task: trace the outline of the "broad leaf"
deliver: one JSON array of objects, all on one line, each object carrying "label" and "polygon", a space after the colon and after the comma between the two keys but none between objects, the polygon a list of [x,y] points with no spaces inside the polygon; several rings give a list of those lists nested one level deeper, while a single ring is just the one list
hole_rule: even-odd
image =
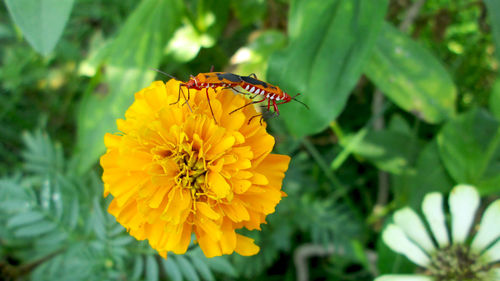
[{"label": "broad leaf", "polygon": [[490,110],[496,118],[500,120],[500,75],[496,80],[493,86],[489,101],[489,106]]},{"label": "broad leaf", "polygon": [[293,0],[291,4],[289,19],[289,27],[290,43],[287,48],[273,55],[269,63],[268,76],[270,82],[276,84],[291,95],[301,93],[300,100],[309,105],[310,110],[294,101],[288,104],[280,106],[280,111],[287,127],[294,135],[303,136],[319,132],[340,114],[346,103],[349,94],[361,75],[362,68],[368,54],[376,39],[386,11],[388,1],[384,0],[365,1],[361,0],[344,1],[340,0]]},{"label": "broad leaf", "polygon": [[352,146],[350,142],[352,138],[348,137],[342,142],[342,146],[349,146],[350,151],[362,157],[372,163],[380,169],[395,174],[403,173],[407,169],[412,167],[412,162],[419,149],[419,141],[403,133],[389,130],[383,130],[379,131],[370,131],[361,139],[357,139]]},{"label": "broad leaf", "polygon": [[52,51],[60,38],[67,22],[73,6],[74,0],[5,0],[6,5],[11,16],[16,25],[20,27],[26,39],[35,50],[45,56]]},{"label": "broad leaf", "polygon": [[492,32],[496,50],[496,55],[499,62],[500,60],[500,1],[496,0],[485,0],[484,3],[485,3],[488,10],[488,17],[490,21]]},{"label": "broad leaf", "polygon": [[410,205],[414,210],[419,210],[424,196],[428,193],[433,192],[449,192],[453,186],[453,181],[448,174],[440,157],[437,141],[433,140],[424,147],[418,157],[415,168],[407,171],[409,172],[399,175],[394,175],[392,178],[393,189],[397,203],[399,206]]},{"label": "broad leaf", "polygon": [[79,158],[79,172],[82,173],[91,166],[104,151],[103,135],[107,132],[116,132],[116,118],[123,118],[125,110],[132,103],[134,93],[152,82],[156,73],[150,69],[159,65],[163,52],[163,48],[172,35],[179,22],[180,12],[180,7],[177,0],[143,0],[128,19],[116,38],[105,51],[108,56],[107,66],[105,72],[105,82],[109,89],[108,93],[87,93],[81,103],[78,118],[78,139],[76,148]]},{"label": "broad leaf", "polygon": [[411,112],[427,122],[432,123],[439,123],[453,116],[455,111],[456,88],[450,76],[441,64],[431,53],[389,24],[385,23],[378,39],[372,55],[365,66],[365,73],[385,95],[400,107],[407,111]]},{"label": "broad leaf", "polygon": [[458,183],[465,183],[475,185],[482,194],[486,194],[499,191],[500,189],[500,124],[496,119],[483,109],[475,109],[461,115],[451,121],[443,127],[438,136],[438,142],[440,155],[445,167],[453,179]]}]

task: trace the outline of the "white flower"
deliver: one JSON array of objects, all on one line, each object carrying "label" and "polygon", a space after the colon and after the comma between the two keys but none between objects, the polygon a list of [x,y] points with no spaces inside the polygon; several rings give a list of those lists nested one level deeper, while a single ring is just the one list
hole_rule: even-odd
[{"label": "white flower", "polygon": [[[394,223],[387,226],[384,230],[382,236],[384,242],[394,251],[404,255],[410,260],[422,268],[421,273],[408,275],[394,274],[380,276],[374,281],[487,281],[500,280],[500,199],[490,204],[483,215],[478,228],[472,229],[477,210],[480,204],[480,198],[476,189],[468,185],[458,185],[452,191],[449,197],[449,207],[451,214],[451,233],[448,232],[446,218],[443,208],[443,195],[435,192],[426,195],[422,204],[422,209],[426,222],[422,220],[416,212],[407,207],[397,211],[394,215]],[[472,239],[468,239],[470,232],[476,233]],[[431,230],[429,235],[427,228]]]}]

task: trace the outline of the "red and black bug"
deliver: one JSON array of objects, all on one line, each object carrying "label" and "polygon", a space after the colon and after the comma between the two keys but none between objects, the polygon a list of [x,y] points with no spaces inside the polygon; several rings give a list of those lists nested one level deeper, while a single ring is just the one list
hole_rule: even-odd
[{"label": "red and black bug", "polygon": [[[262,97],[255,101],[248,103],[237,109],[233,110],[230,114],[235,112],[243,108],[252,104],[256,104],[267,100],[267,109],[269,112],[272,105],[277,117],[279,113],[278,105],[288,103],[294,100],[300,103],[309,109],[307,105],[300,101],[294,98],[301,94],[298,94],[292,97],[282,90],[277,86],[273,85],[257,79],[254,73],[253,75],[246,76],[239,76],[241,79],[239,86],[245,90],[256,95],[252,98],[255,98],[260,95]],[[249,119],[248,123],[250,123],[252,119],[258,116],[262,116],[262,113],[254,116]]]}]

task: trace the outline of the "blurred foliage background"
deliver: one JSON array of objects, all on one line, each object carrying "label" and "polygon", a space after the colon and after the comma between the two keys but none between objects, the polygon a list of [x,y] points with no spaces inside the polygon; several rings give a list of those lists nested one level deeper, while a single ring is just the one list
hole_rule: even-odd
[{"label": "blurred foliage background", "polygon": [[[372,280],[377,274],[414,272],[415,268],[406,259],[391,252],[380,240],[380,231],[394,209],[407,205],[417,208],[424,194],[431,191],[448,192],[455,183],[474,184],[486,198],[500,195],[500,80],[498,74],[500,51],[500,2],[496,0],[239,0],[106,0],[4,0],[0,9],[0,280],[296,280]],[[104,152],[103,134],[116,131],[115,122],[132,102],[134,93],[157,79],[169,79],[150,69],[158,68],[183,80],[200,72],[208,72],[212,64],[215,70],[247,75],[251,73],[286,90],[290,94],[301,93],[300,99],[309,105],[310,111],[294,102],[280,106],[281,116],[269,121],[269,130],[277,139],[275,151],[293,156],[283,187],[288,194],[260,232],[252,234],[262,251],[254,257],[231,256],[208,259],[194,245],[186,255],[170,255],[167,260],[162,259],[144,242],[137,242],[105,211],[108,203],[102,197],[101,171],[96,159]]]}]

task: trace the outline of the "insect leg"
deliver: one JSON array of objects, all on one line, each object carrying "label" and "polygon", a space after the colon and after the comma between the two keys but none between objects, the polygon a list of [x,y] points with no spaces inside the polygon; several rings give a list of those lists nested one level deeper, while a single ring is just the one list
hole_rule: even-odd
[{"label": "insect leg", "polygon": [[258,79],[255,73],[251,73],[251,74],[247,76],[252,77],[254,77],[252,78]]},{"label": "insect leg", "polygon": [[273,103],[272,101],[274,109],[277,114],[278,117],[279,115],[279,110],[277,106],[277,104],[275,100],[273,100]]},{"label": "insect leg", "polygon": [[179,84],[179,88],[178,97],[177,101],[170,104],[171,105],[178,103],[180,100],[181,90],[181,86],[182,88],[183,84]]},{"label": "insect leg", "polygon": [[253,116],[252,116],[247,123],[248,126],[254,118],[261,116],[261,125],[262,123],[263,114],[258,114]]},{"label": "insect leg", "polygon": [[208,88],[205,88],[206,92],[206,95],[210,109],[214,120],[215,124],[218,124],[215,117],[211,104],[208,92]]},{"label": "insect leg", "polygon": [[267,98],[264,98],[258,101],[253,101],[242,106],[230,112],[229,114],[231,114],[241,109],[242,109],[247,106],[254,104],[259,103],[265,100]]}]

